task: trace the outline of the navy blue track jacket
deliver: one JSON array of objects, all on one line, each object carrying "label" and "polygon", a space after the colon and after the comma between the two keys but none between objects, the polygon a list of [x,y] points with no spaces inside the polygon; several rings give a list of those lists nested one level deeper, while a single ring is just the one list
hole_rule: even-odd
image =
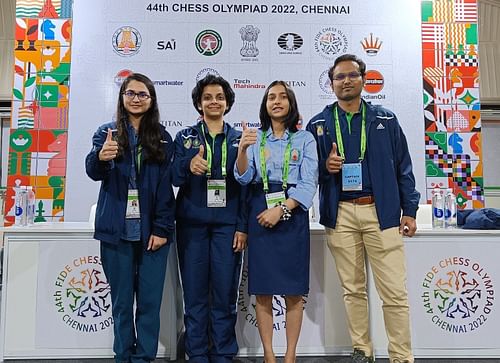
[{"label": "navy blue track jacket", "polygon": [[[369,172],[378,220],[382,230],[400,225],[401,214],[415,218],[421,194],[415,188],[415,180],[412,170],[412,165],[406,138],[394,113],[380,106],[366,103],[367,148],[366,157],[369,164]],[[331,150],[333,142],[337,143],[333,113],[333,105],[328,105],[308,122],[307,128],[314,136],[317,142],[319,161],[320,223],[328,228],[335,228],[340,194],[342,186],[341,173],[329,174],[326,168],[326,160]]]}]

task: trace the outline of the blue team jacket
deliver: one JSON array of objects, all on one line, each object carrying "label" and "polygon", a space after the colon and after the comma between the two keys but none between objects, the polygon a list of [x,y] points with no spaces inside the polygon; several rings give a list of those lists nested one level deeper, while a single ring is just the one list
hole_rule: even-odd
[{"label": "blue team jacket", "polygon": [[233,172],[234,166],[237,156],[241,133],[224,122],[224,134],[227,140],[227,145],[226,208],[207,208],[207,177],[194,175],[190,170],[191,159],[199,152],[200,145],[204,144],[205,152],[204,156],[206,160],[207,150],[205,139],[211,144],[213,153],[212,162],[212,179],[222,179],[222,171],[221,167],[223,134],[216,135],[215,140],[208,134],[208,127],[204,125],[206,133],[204,138],[201,127],[203,121],[199,121],[197,124],[179,131],[175,139],[175,152],[173,174],[173,184],[179,187],[177,198],[176,218],[180,223],[209,224],[235,224],[237,231],[247,233],[247,221],[248,211],[246,206],[247,188],[242,186],[235,180]]},{"label": "blue team jacket", "polygon": [[[369,172],[378,220],[382,230],[400,225],[401,214],[415,218],[421,193],[415,190],[415,180],[412,170],[412,165],[406,138],[394,113],[382,107],[366,103],[367,150],[366,155],[369,166]],[[334,124],[333,111],[333,105],[327,105],[323,111],[312,118],[306,127],[314,136],[317,142],[319,162],[320,224],[330,228],[335,228],[337,219],[337,213],[341,189],[341,173],[331,174],[327,172],[325,164],[332,147],[333,141],[337,143]]]},{"label": "blue team jacket", "polygon": [[[106,162],[99,160],[98,155],[106,138],[108,128],[116,129],[116,121],[100,126],[93,136],[93,148],[86,158],[86,172],[91,179],[102,182],[99,194],[96,211],[94,239],[112,243],[118,243],[124,227],[129,180],[132,161],[131,152],[126,152],[118,159]],[[168,132],[162,127],[162,143],[164,147],[165,159],[163,163],[142,162],[137,182],[141,215],[141,238],[143,243],[147,244],[151,234],[169,239],[167,241],[172,241],[174,228],[175,202],[171,181],[171,161],[173,156],[174,146],[172,139]]]}]

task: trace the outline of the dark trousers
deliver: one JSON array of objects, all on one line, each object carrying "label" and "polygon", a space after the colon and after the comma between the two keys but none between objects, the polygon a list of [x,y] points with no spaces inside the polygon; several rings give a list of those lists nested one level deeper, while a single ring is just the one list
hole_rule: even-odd
[{"label": "dark trousers", "polygon": [[[156,251],[146,251],[145,245],[141,242],[122,241],[117,244],[108,243],[101,241],[101,258],[103,268],[111,288],[112,312],[114,323],[114,340],[113,349],[115,353],[115,359],[117,363],[140,363],[151,362],[156,358],[160,325],[160,311],[169,247],[169,243]],[[133,308],[135,299],[136,304],[135,319]]]},{"label": "dark trousers", "polygon": [[185,350],[190,362],[201,363],[214,363],[231,362],[238,351],[235,332],[237,313],[236,309],[238,286],[241,268],[242,253],[235,253],[232,246],[235,230],[235,225],[177,225],[178,254],[184,295]]}]

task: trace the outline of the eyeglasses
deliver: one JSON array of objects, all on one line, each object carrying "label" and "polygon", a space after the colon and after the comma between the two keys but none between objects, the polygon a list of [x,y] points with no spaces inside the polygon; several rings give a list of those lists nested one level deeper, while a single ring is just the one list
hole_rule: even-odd
[{"label": "eyeglasses", "polygon": [[137,93],[131,90],[128,90],[122,93],[124,95],[131,100],[132,100],[137,96],[140,101],[145,101],[151,97],[148,93],[144,92],[139,92]]},{"label": "eyeglasses", "polygon": [[340,73],[333,76],[333,80],[338,81],[342,81],[346,79],[346,78],[353,79],[359,78],[361,75],[361,73],[359,72],[350,72],[348,73]]}]

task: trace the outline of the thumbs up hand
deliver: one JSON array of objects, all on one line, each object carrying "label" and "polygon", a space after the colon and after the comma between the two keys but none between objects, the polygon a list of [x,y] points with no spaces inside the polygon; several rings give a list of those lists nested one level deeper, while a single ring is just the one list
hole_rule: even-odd
[{"label": "thumbs up hand", "polygon": [[239,144],[239,148],[241,152],[246,152],[249,146],[255,144],[257,141],[257,130],[253,128],[248,128],[246,121],[242,121],[242,134],[241,139]]},{"label": "thumbs up hand", "polygon": [[118,153],[118,142],[114,140],[112,135],[113,131],[111,128],[108,128],[107,135],[106,139],[99,153],[99,160],[104,161],[108,161],[112,160],[116,158]]},{"label": "thumbs up hand", "polygon": [[341,170],[343,162],[343,158],[337,154],[337,145],[336,143],[332,143],[332,148],[327,159],[326,160],[326,168],[329,173],[334,174],[338,173]]},{"label": "thumbs up hand", "polygon": [[198,153],[191,159],[190,166],[190,170],[192,174],[200,176],[204,174],[205,174],[208,169],[208,164],[206,160],[204,158],[204,153],[205,149],[203,144],[201,144]]}]

